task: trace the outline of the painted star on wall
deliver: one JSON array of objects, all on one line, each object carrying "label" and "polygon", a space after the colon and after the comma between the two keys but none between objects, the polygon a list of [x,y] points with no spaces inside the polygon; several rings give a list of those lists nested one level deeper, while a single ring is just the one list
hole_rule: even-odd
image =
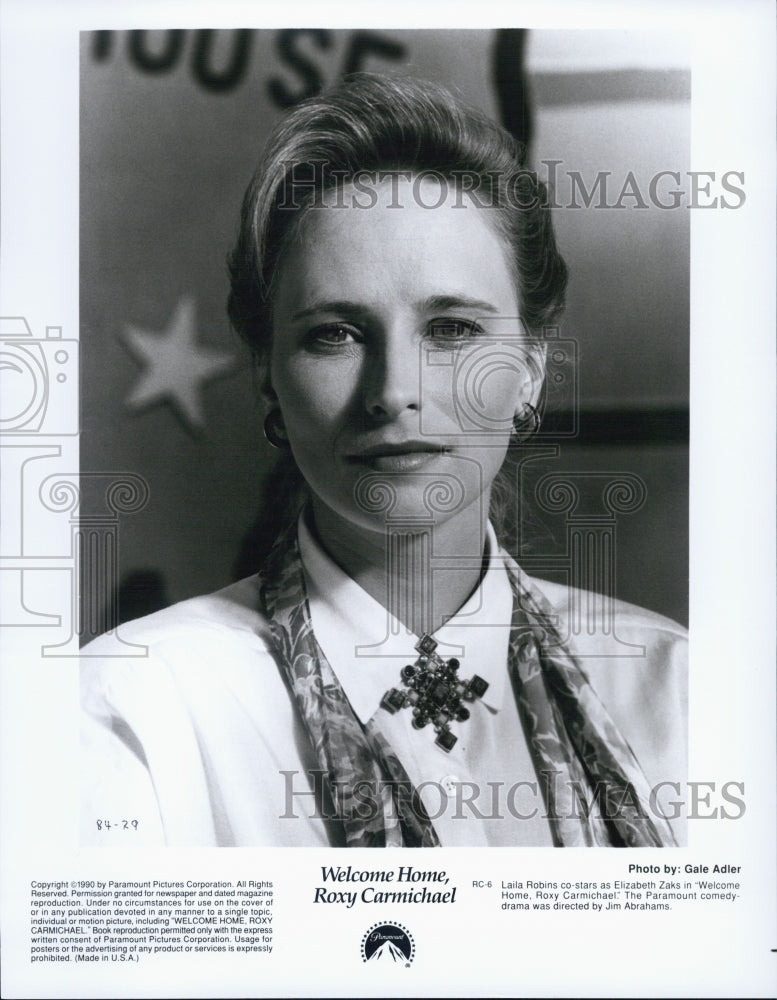
[{"label": "painted star on wall", "polygon": [[165,330],[161,332],[152,332],[127,324],[124,339],[129,349],[146,368],[126,401],[129,407],[136,410],[163,401],[170,402],[182,420],[198,430],[206,425],[200,395],[202,386],[213,379],[227,373],[234,365],[233,357],[196,344],[195,304],[193,298],[186,296],[180,299]]}]

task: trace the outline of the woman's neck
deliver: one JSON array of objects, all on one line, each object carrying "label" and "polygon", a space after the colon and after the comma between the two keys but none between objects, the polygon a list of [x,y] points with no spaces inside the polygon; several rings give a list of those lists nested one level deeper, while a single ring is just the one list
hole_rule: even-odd
[{"label": "woman's neck", "polygon": [[434,632],[460,609],[477,587],[483,575],[486,534],[486,523],[481,504],[474,504],[441,524],[430,524],[420,529],[416,522],[411,529],[388,523],[383,531],[365,529],[344,520],[323,504],[314,499],[311,525],[320,544],[343,570],[397,619],[417,635]]}]

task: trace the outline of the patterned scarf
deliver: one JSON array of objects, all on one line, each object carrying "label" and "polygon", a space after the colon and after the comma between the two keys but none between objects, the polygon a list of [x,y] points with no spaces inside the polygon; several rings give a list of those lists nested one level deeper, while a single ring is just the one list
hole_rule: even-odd
[{"label": "patterned scarf", "polygon": [[[511,560],[505,562],[514,598],[507,666],[527,740],[540,782],[555,846],[601,846],[654,847],[676,844],[669,824],[647,810],[651,788],[627,742],[598,698],[576,659],[566,650],[552,622],[551,610],[546,600]],[[269,623],[279,662],[284,669],[318,762],[326,774],[332,802],[349,847],[440,846],[436,831],[398,756],[378,728],[380,711],[362,726],[313,632],[295,526],[277,541],[260,576],[260,602]]]}]

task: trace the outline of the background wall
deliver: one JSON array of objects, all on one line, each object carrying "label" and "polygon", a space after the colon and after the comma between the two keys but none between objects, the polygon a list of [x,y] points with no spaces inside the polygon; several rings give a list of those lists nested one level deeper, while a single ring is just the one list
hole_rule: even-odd
[{"label": "background wall", "polygon": [[[617,516],[616,591],[626,599],[687,621],[687,467],[689,223],[687,201],[671,211],[649,199],[649,180],[660,171],[678,171],[687,189],[690,82],[682,39],[664,34],[618,32],[362,31],[255,31],[99,32],[82,37],[81,228],[82,471],[142,474],[151,489],[146,508],[120,521],[120,617],[222,586],[232,579],[240,544],[257,513],[262,482],[273,455],[262,437],[260,412],[247,357],[228,327],[224,306],[228,288],[225,260],[234,238],[239,204],[269,127],[283,109],[354,69],[411,73],[444,82],[530,140],[530,160],[543,178],[555,169],[557,233],[571,272],[568,310],[558,336],[563,347],[550,393],[546,432],[527,459],[532,488],[544,473],[587,474],[584,482],[596,492],[597,473],[632,473],[648,490],[640,509]],[[535,508],[530,517],[532,545],[520,544],[527,567],[562,577],[569,511],[555,514]],[[107,591],[85,629],[91,634],[110,626],[117,604]],[[97,491],[85,501],[97,515],[104,498]],[[658,193],[665,199],[674,182],[665,178]],[[602,499],[591,494],[587,517]],[[569,174],[580,174],[576,192]]]}]

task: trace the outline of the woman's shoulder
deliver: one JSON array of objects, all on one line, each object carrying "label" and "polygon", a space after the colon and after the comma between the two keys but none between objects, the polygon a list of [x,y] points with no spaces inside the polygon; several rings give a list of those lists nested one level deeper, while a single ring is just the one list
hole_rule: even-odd
[{"label": "woman's shoulder", "polygon": [[575,656],[604,700],[638,707],[641,699],[649,695],[647,705],[665,700],[675,707],[686,702],[688,658],[688,636],[685,628],[668,617],[615,598],[542,580],[533,580],[532,585],[547,601],[546,610],[565,648]]},{"label": "woman's shoulder", "polygon": [[688,636],[685,628],[668,617],[615,598],[542,580],[532,580],[532,585],[545,599],[547,612],[565,649],[576,657],[601,697],[607,702],[629,706],[629,710],[638,712],[646,706],[666,703],[672,716],[685,705],[687,698]]},{"label": "woman's shoulder", "polygon": [[674,640],[681,644],[687,641],[687,629],[672,619],[661,614],[617,598],[537,578],[530,578],[533,587],[543,595],[550,606],[552,612],[563,624],[574,619],[581,624],[581,633],[592,636],[603,633],[608,634],[614,630],[642,630],[646,636],[652,633],[669,640]]},{"label": "woman's shoulder", "polygon": [[273,673],[277,675],[267,620],[259,609],[259,579],[254,575],[213,593],[188,599],[138,619],[123,623],[114,631],[98,637],[82,649],[80,670],[82,693],[88,700],[114,700],[134,689],[143,690],[148,695],[171,684],[190,686],[200,684],[206,690],[217,684],[243,684],[249,675]]},{"label": "woman's shoulder", "polygon": [[[262,810],[266,795],[277,793],[279,760],[298,761],[295,706],[273,652],[266,620],[259,610],[259,580],[252,577],[212,594],[190,599],[120,626],[115,632],[96,639],[82,650],[80,673],[82,764],[86,843],[94,844],[94,816],[113,815],[111,802],[131,802],[149,843],[232,845],[238,837],[249,843],[280,842],[276,811]],[[245,795],[245,788],[256,789],[256,802]],[[110,842],[103,832],[99,843]]]},{"label": "woman's shoulder", "polygon": [[257,576],[251,576],[212,593],[189,598],[142,617],[122,623],[117,630],[98,637],[83,648],[82,656],[120,655],[122,647],[126,647],[128,655],[134,655],[133,646],[143,645],[156,647],[171,641],[184,642],[189,645],[210,637],[250,640],[254,637],[266,635],[268,626],[266,619],[259,610],[259,581]]}]

